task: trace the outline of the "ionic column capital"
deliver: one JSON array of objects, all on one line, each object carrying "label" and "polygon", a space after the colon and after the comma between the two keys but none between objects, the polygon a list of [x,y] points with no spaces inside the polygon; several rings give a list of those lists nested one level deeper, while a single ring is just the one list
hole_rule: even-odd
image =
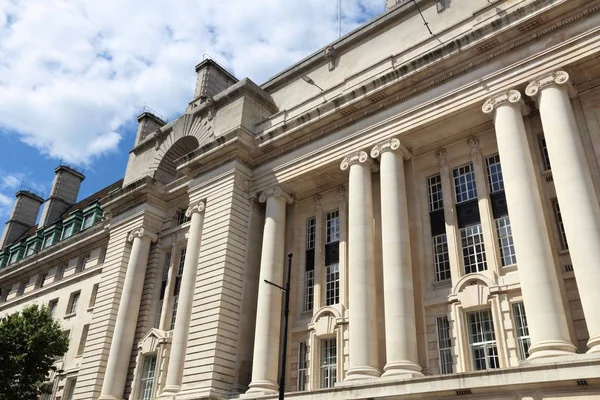
[{"label": "ionic column capital", "polygon": [[353,153],[345,157],[342,161],[340,165],[341,170],[345,171],[349,169],[351,165],[360,164],[370,164],[371,162],[367,153],[362,150]]},{"label": "ionic column capital", "polygon": [[294,199],[293,196],[287,193],[281,189],[282,188],[278,186],[274,186],[270,188],[265,190],[260,194],[259,198],[259,202],[263,203],[266,202],[269,197],[283,197],[289,205],[290,204],[292,203]]},{"label": "ionic column capital", "polygon": [[492,96],[486,100],[482,107],[482,111],[487,114],[495,115],[495,112],[498,107],[503,105],[507,105],[519,108],[523,116],[527,115],[530,111],[529,107],[525,105],[521,94],[518,90],[511,89],[504,92],[499,93]]},{"label": "ionic column capital", "polygon": [[525,92],[528,96],[533,97],[537,101],[540,93],[545,87],[553,86],[564,87],[571,98],[576,95],[576,91],[572,84],[568,73],[564,71],[560,70],[558,71],[554,71],[541,76],[534,80],[526,87]]},{"label": "ionic column capital", "polygon": [[396,151],[403,156],[403,158],[407,160],[410,159],[411,155],[410,151],[401,143],[399,139],[395,138],[391,138],[386,140],[375,145],[372,149],[370,153],[371,157],[375,159],[379,157],[383,152],[388,151]]},{"label": "ionic column capital", "polygon": [[189,218],[190,217],[195,213],[203,213],[205,210],[205,202],[203,201],[199,201],[197,202],[192,204],[188,207],[186,211],[185,216]]},{"label": "ionic column capital", "polygon": [[131,231],[128,236],[128,241],[131,242],[136,238],[140,238],[149,237],[152,242],[156,242],[158,238],[157,234],[148,230],[147,228],[143,227],[138,227]]}]

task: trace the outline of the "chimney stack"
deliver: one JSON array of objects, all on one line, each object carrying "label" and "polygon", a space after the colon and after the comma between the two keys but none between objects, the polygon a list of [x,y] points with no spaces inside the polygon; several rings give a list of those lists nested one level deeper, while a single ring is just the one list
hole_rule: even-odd
[{"label": "chimney stack", "polygon": [[157,112],[146,106],[144,106],[141,114],[137,117],[138,123],[138,130],[136,136],[136,145],[143,141],[147,137],[158,129],[166,125],[166,118],[157,113]]},{"label": "chimney stack", "polygon": [[11,244],[25,233],[29,229],[34,226],[37,218],[40,206],[44,202],[43,197],[35,193],[33,190],[22,187],[16,194],[16,199],[10,219],[6,224],[0,240],[0,250],[4,249],[7,245]]},{"label": "chimney stack", "polygon": [[55,177],[50,195],[46,201],[39,222],[38,227],[44,227],[50,225],[55,221],[72,205],[76,202],[81,183],[85,178],[83,171],[74,166],[61,163],[61,165],[55,169]]},{"label": "chimney stack", "polygon": [[205,58],[200,64],[196,65],[195,70],[197,74],[197,81],[194,95],[195,99],[202,97],[206,98],[213,97],[224,90],[238,82],[237,78],[222,67],[215,61],[209,58]]}]

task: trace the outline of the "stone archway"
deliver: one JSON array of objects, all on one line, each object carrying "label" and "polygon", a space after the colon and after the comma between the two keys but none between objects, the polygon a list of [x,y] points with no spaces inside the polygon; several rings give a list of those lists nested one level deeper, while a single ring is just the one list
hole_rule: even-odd
[{"label": "stone archway", "polygon": [[184,156],[199,147],[199,143],[195,136],[184,136],[178,140],[169,148],[160,161],[153,177],[160,182],[166,184],[178,178],[176,160]]}]

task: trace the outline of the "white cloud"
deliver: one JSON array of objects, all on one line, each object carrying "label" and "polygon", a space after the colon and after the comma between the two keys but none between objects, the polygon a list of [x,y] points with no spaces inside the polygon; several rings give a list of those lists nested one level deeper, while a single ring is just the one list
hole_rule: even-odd
[{"label": "white cloud", "polygon": [[9,216],[11,212],[13,207],[14,199],[1,193],[0,194],[0,216]]},{"label": "white cloud", "polygon": [[[0,127],[47,155],[89,165],[98,156],[117,150],[122,134],[120,130],[123,123],[135,116],[146,103],[163,114],[173,115],[181,112],[193,95],[194,83],[194,65],[200,62],[205,51],[232,70],[238,78],[249,77],[260,84],[269,77],[335,39],[337,9],[335,0],[242,0],[216,1],[188,0],[167,1],[163,0],[108,0],[91,2],[82,0],[0,0]],[[384,0],[342,0],[344,7],[343,31],[347,32],[382,11]]]}]

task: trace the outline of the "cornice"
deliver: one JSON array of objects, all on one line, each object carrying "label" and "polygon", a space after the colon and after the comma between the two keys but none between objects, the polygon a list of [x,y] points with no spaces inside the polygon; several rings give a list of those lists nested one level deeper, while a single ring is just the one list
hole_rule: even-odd
[{"label": "cornice", "polygon": [[[290,150],[356,122],[382,110],[467,72],[502,55],[582,18],[600,10],[600,5],[597,4],[582,10],[567,12],[567,18],[559,21],[554,20],[552,24],[538,29],[530,28],[526,25],[533,20],[540,19],[540,14],[556,13],[555,7],[549,7],[549,3],[564,5],[564,1],[537,0],[504,16],[418,57],[393,67],[391,71],[372,78],[360,87],[337,97],[275,127],[257,135],[256,142],[260,148],[268,147],[269,151],[259,162],[282,154]],[[511,39],[501,43],[495,36],[513,33]],[[440,72],[434,76],[426,73],[435,65]],[[282,138],[296,136],[293,141],[284,144]],[[419,83],[413,83],[420,74],[424,79]],[[400,87],[403,82],[408,82],[409,78],[412,82],[408,86]],[[281,148],[275,149],[271,147],[277,144]],[[495,40],[495,45],[486,44]],[[451,64],[457,64],[452,67],[447,67]]]}]

